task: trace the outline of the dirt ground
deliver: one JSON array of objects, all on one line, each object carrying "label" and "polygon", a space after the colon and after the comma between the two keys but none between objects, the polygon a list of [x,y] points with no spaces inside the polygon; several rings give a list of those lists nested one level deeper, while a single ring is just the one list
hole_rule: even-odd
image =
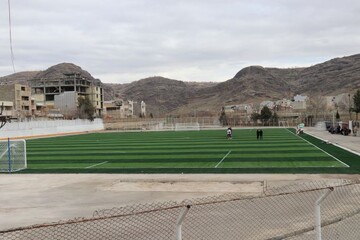
[{"label": "dirt ground", "polygon": [[[360,179],[360,175],[336,175],[302,174],[182,174],[0,174],[0,183],[0,230],[45,223],[57,222],[63,220],[68,220],[80,217],[91,217],[94,211],[133,204],[172,201],[180,202],[186,199],[196,198],[233,192],[255,195],[259,194],[266,188],[291,184],[298,181],[313,180],[354,179]],[[327,137],[331,137],[331,141],[339,143],[343,147],[348,147],[353,151],[360,152],[360,137],[352,137],[336,136],[321,132],[321,136],[325,141]]]},{"label": "dirt ground", "polygon": [[33,174],[10,175],[2,174],[0,178],[0,187],[2,191],[0,198],[0,230],[45,223],[57,222],[61,220],[68,220],[80,217],[91,217],[95,210],[108,209],[133,204],[172,201],[181,202],[182,200],[234,192],[240,192],[246,194],[256,195],[261,193],[265,187],[273,187],[290,184],[296,181],[334,179],[359,179],[360,175],[322,175],[256,174],[228,174],[224,175],[198,174],[155,174],[130,175],[118,174]]}]

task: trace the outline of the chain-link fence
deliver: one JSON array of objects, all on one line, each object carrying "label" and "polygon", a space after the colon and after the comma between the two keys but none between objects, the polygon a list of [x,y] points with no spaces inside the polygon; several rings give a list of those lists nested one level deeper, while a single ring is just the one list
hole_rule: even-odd
[{"label": "chain-link fence", "polygon": [[[159,239],[193,239],[220,240],[233,239],[289,239],[293,240],[304,239],[338,239],[345,240],[360,239],[359,221],[360,217],[360,183],[356,181],[339,180],[330,182],[305,182],[279,188],[265,189],[261,195],[248,197],[237,194],[231,194],[184,201],[180,203],[170,202],[129,206],[107,210],[96,211],[92,218],[85,218],[51,224],[37,225],[29,227],[0,231],[0,239],[72,239],[142,239],[146,240]],[[320,210],[318,216],[316,210]],[[315,224],[321,221],[321,225]]]}]

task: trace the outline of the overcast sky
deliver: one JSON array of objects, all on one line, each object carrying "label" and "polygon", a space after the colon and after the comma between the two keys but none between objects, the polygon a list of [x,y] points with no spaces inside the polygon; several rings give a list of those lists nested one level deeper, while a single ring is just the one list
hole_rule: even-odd
[{"label": "overcast sky", "polygon": [[[12,33],[16,72],[34,70],[44,70],[53,65],[64,62],[74,63],[106,83],[126,83],[152,76],[159,76],[186,81],[212,81],[217,82],[229,80],[242,68],[252,65],[260,65],[266,67],[291,67],[310,66],[337,57],[347,56],[360,53],[360,0],[247,0],[67,0],[10,0],[11,8]],[[13,73],[10,50],[7,0],[1,0],[0,5],[0,77]]]}]

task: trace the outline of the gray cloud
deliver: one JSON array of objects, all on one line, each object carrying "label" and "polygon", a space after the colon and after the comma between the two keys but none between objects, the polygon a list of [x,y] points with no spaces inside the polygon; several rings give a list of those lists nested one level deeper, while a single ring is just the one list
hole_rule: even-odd
[{"label": "gray cloud", "polygon": [[[356,1],[315,0],[307,2],[296,0],[291,1],[281,0],[270,1],[262,0],[251,1],[219,0],[126,0],[118,1],[112,0],[98,1],[70,0],[56,1],[34,0],[32,1],[11,1],[15,61],[16,71],[35,70],[43,70],[57,63],[70,62],[77,64],[104,82],[129,82],[150,76],[160,75],[171,78],[189,81],[224,81],[232,77],[242,68],[251,65],[260,65],[272,67],[284,67],[309,66],[336,57],[360,53],[360,29],[357,25],[360,21],[360,2]],[[12,74],[12,67],[10,57],[6,1],[1,1],[0,6],[0,76]]]}]

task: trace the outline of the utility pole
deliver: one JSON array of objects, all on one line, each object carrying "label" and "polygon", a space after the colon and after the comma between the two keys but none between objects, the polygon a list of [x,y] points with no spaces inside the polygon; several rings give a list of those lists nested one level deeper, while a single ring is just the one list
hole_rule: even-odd
[{"label": "utility pole", "polygon": [[350,99],[351,94],[349,92],[348,96],[349,98],[349,121],[351,121],[351,97]]}]

